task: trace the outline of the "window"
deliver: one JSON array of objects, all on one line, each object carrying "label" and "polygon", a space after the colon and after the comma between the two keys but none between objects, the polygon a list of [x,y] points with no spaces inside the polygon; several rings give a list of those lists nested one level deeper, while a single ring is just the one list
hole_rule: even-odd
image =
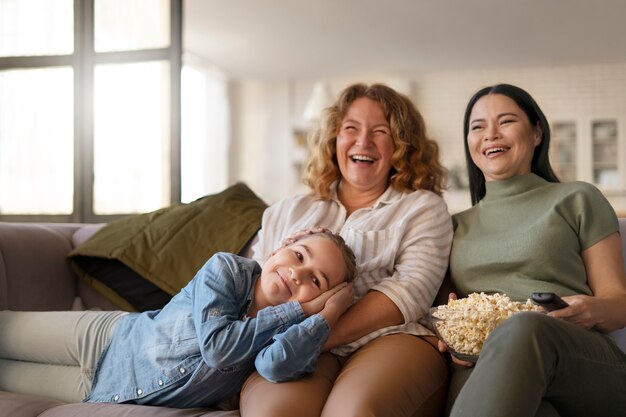
[{"label": "window", "polygon": [[0,0],[0,219],[23,221],[106,221],[124,214],[149,211],[180,201],[180,87],[181,65],[181,0]]},{"label": "window", "polygon": [[0,214],[50,214],[71,214],[73,210],[73,174],[74,170],[73,155],[73,84],[71,67],[59,66],[60,67],[11,70],[0,71]]}]

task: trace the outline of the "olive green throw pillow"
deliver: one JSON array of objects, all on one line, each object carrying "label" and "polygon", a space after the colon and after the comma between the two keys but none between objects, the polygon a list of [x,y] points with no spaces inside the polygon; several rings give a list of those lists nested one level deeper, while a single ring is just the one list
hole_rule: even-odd
[{"label": "olive green throw pillow", "polygon": [[107,224],[92,237],[72,251],[68,257],[69,264],[79,276],[123,310],[142,311],[161,308],[192,279],[195,274],[213,254],[220,251],[240,253],[260,228],[262,215],[267,205],[243,183],[238,183],[217,194],[204,197],[189,204],[178,204],[149,213],[130,216]]}]

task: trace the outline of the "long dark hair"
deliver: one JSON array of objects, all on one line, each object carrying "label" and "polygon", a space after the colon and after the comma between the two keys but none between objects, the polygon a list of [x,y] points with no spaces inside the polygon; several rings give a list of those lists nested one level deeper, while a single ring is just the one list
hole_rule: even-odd
[{"label": "long dark hair", "polygon": [[464,117],[464,145],[472,204],[477,204],[486,194],[485,178],[482,172],[473,161],[471,157],[467,140],[469,129],[469,122],[471,111],[478,100],[487,94],[499,94],[511,98],[522,109],[529,119],[531,126],[539,126],[542,131],[542,140],[535,148],[531,165],[531,172],[550,182],[560,182],[553,171],[549,159],[550,130],[548,121],[540,108],[531,95],[521,88],[508,84],[499,84],[483,88],[474,94],[468,103]]}]

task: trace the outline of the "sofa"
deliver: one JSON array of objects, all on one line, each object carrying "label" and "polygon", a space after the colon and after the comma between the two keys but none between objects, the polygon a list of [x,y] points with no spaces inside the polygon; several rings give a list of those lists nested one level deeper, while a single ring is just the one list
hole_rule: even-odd
[{"label": "sofa", "polygon": [[[78,279],[76,273],[68,266],[67,257],[72,250],[88,240],[97,231],[102,228],[103,224],[66,224],[14,223],[0,222],[0,310],[31,310],[36,311],[82,309],[116,309],[117,305],[97,291],[83,279]],[[108,416],[145,416],[150,415],[180,417],[194,416],[227,417],[240,416],[237,410],[201,409],[174,409],[170,408],[120,404],[66,404],[59,401],[41,397],[0,391],[0,416],[21,417],[41,416],[46,417],[87,416],[91,417]],[[626,217],[620,220],[622,248],[626,260]],[[626,328],[615,334],[622,348],[626,350]]]},{"label": "sofa", "polygon": [[[0,222],[0,310],[43,311],[81,309],[97,309],[110,310],[118,308],[115,304],[91,287],[83,280],[79,280],[69,267],[66,259],[69,252],[90,237],[104,225],[96,224],[57,224],[11,223]],[[230,411],[202,409],[178,409],[135,405],[115,404],[68,404],[42,397],[0,391],[0,416],[13,417],[30,417],[35,416],[50,417],[87,416],[91,417],[130,416],[194,417],[239,417],[239,411]]]}]

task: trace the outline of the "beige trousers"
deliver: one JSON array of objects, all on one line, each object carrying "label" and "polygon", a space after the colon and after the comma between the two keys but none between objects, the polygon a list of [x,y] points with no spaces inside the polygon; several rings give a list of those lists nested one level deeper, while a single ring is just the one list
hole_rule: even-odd
[{"label": "beige trousers", "polygon": [[435,337],[422,338],[406,334],[394,334],[380,337],[367,344],[345,359],[329,353],[322,354],[318,362],[316,371],[311,375],[299,380],[275,384],[263,379],[257,372],[248,378],[241,392],[240,405],[242,417],[309,417],[366,417],[370,416],[391,417],[437,417],[442,410],[447,390],[447,365],[443,355],[437,351]]},{"label": "beige trousers", "polygon": [[127,313],[117,311],[105,312],[100,311],[24,312],[0,311],[0,390],[19,393],[40,395],[68,402],[79,402],[90,392],[93,376],[100,356],[107,344],[114,326],[118,319]]}]

